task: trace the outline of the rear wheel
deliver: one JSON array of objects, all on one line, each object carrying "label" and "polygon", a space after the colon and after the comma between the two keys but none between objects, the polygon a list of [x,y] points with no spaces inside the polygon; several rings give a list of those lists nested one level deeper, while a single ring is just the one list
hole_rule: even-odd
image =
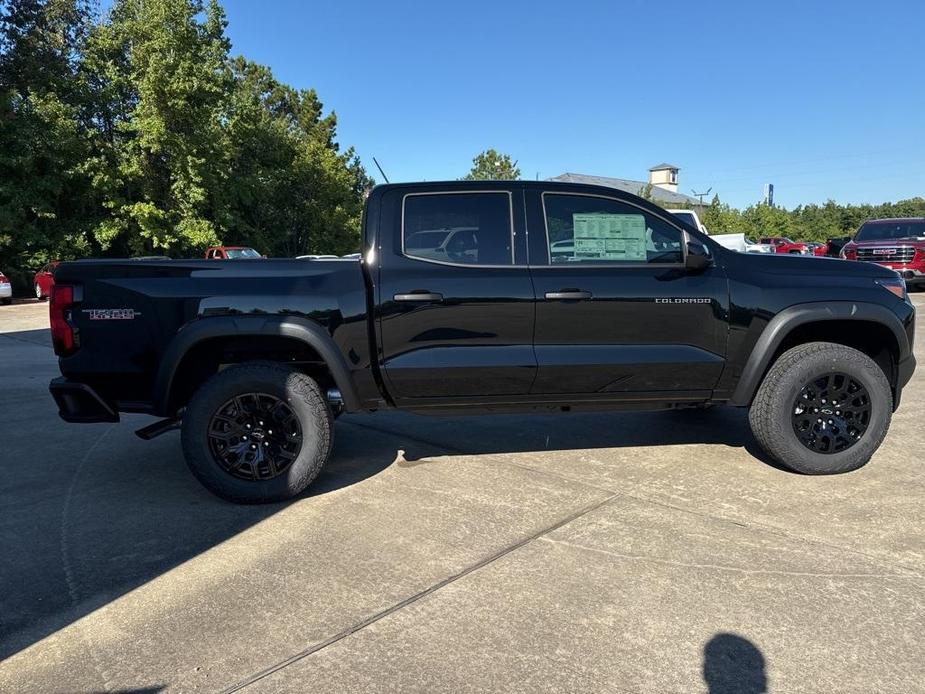
[{"label": "rear wheel", "polygon": [[211,491],[222,498],[241,503],[261,503],[286,500],[298,495],[314,480],[329,457],[333,433],[333,418],[316,382],[306,375],[278,365],[262,363],[233,366],[212,377],[195,393],[184,414],[181,439],[187,463],[194,475]]},{"label": "rear wheel", "polygon": [[36,298],[40,301],[44,301],[46,299],[39,284],[37,282],[34,287],[35,294]]},{"label": "rear wheel", "polygon": [[3,298],[2,301],[3,305],[8,305],[12,304],[12,298]]},{"label": "rear wheel", "polygon": [[890,386],[880,367],[866,355],[849,347],[831,343],[817,342],[798,346],[784,353],[770,369],[756,395],[749,413],[750,426],[758,443],[777,462],[793,470],[808,474],[831,474],[854,470],[866,464],[882,442],[890,424],[893,405]]}]

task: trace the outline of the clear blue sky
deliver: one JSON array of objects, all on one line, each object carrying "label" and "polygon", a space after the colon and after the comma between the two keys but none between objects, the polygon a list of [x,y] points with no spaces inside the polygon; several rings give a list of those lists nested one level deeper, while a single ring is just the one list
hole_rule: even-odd
[{"label": "clear blue sky", "polygon": [[490,146],[514,156],[525,178],[550,177],[567,171],[644,180],[648,167],[664,161],[680,166],[681,193],[712,188],[725,200],[740,207],[760,199],[763,182],[774,182],[777,202],[788,207],[807,202],[879,202],[925,194],[925,3],[920,0],[865,2],[753,2],[749,0],[692,3],[626,0],[605,2],[518,2],[469,0],[465,2],[224,0],[234,52],[271,66],[278,78],[298,87],[314,87],[327,108],[338,113],[340,144],[354,146],[370,172],[381,182],[371,159],[376,156],[392,181],[458,178],[466,173],[475,154]]}]

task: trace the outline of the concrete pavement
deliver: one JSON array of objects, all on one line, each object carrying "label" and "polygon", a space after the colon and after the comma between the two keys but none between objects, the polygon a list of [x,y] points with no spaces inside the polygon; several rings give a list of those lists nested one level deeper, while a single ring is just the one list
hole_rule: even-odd
[{"label": "concrete pavement", "polygon": [[186,470],[176,433],[145,443],[131,433],[149,419],[130,415],[117,425],[67,425],[58,419],[45,386],[57,371],[44,326],[46,307],[32,303],[0,310],[0,691],[395,691],[897,691],[925,691],[925,520],[921,511],[925,478],[918,453],[925,439],[919,416],[925,403],[921,370],[909,386],[885,444],[867,467],[837,477],[803,477],[764,463],[753,444],[741,410],[432,419],[392,413],[338,419],[334,457],[308,494],[292,503],[258,507],[233,506],[208,495]]}]

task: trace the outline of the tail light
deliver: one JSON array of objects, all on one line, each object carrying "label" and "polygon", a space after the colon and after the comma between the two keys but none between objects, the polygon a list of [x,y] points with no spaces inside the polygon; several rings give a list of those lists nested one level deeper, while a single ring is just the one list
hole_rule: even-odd
[{"label": "tail light", "polygon": [[49,312],[52,340],[55,353],[59,356],[67,356],[74,353],[79,346],[78,331],[72,326],[72,308],[76,301],[76,287],[69,285],[55,284],[52,290],[49,303]]}]

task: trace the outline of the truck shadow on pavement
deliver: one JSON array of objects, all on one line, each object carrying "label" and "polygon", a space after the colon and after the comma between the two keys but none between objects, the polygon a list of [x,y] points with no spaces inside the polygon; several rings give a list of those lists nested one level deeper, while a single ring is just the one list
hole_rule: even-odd
[{"label": "truck shadow on pavement", "polygon": [[[7,481],[0,483],[0,505],[9,516],[0,529],[0,547],[5,561],[0,573],[0,661],[193,558],[208,551],[220,551],[224,542],[290,506],[290,502],[245,507],[220,500],[201,487],[185,467],[178,435],[167,435],[151,442],[135,441],[132,431],[139,424],[127,422],[104,429],[95,442],[76,449],[77,465],[50,470],[41,488],[32,493],[21,480],[11,479],[6,461],[0,464]],[[329,493],[375,475],[395,461],[395,448],[338,456],[336,447],[334,457],[302,498]]]},{"label": "truck shadow on pavement", "polygon": [[[6,333],[0,343],[4,382],[15,403],[0,419],[0,510],[0,662],[187,561],[208,551],[221,552],[223,543],[291,505],[242,506],[224,502],[205,491],[187,470],[176,432],[145,443],[134,436],[134,430],[150,422],[149,418],[128,414],[120,424],[70,425],[60,422],[47,391],[47,381],[58,375],[47,330]],[[300,501],[348,487],[378,474],[396,461],[396,450],[405,449],[404,462],[453,455],[709,443],[750,448],[744,411],[718,409],[702,411],[477,417],[441,419],[398,413],[346,416],[337,422],[333,458]]]},{"label": "truck shadow on pavement", "polygon": [[616,412],[478,416],[443,418],[396,413],[382,413],[371,415],[352,415],[343,419],[352,426],[376,430],[399,438],[408,465],[445,455],[477,455],[639,447],[675,446],[696,444],[719,445],[742,449],[757,461],[786,473],[795,474],[775,462],[758,446],[749,429],[746,408],[715,407],[702,410],[676,410],[653,412]]}]

